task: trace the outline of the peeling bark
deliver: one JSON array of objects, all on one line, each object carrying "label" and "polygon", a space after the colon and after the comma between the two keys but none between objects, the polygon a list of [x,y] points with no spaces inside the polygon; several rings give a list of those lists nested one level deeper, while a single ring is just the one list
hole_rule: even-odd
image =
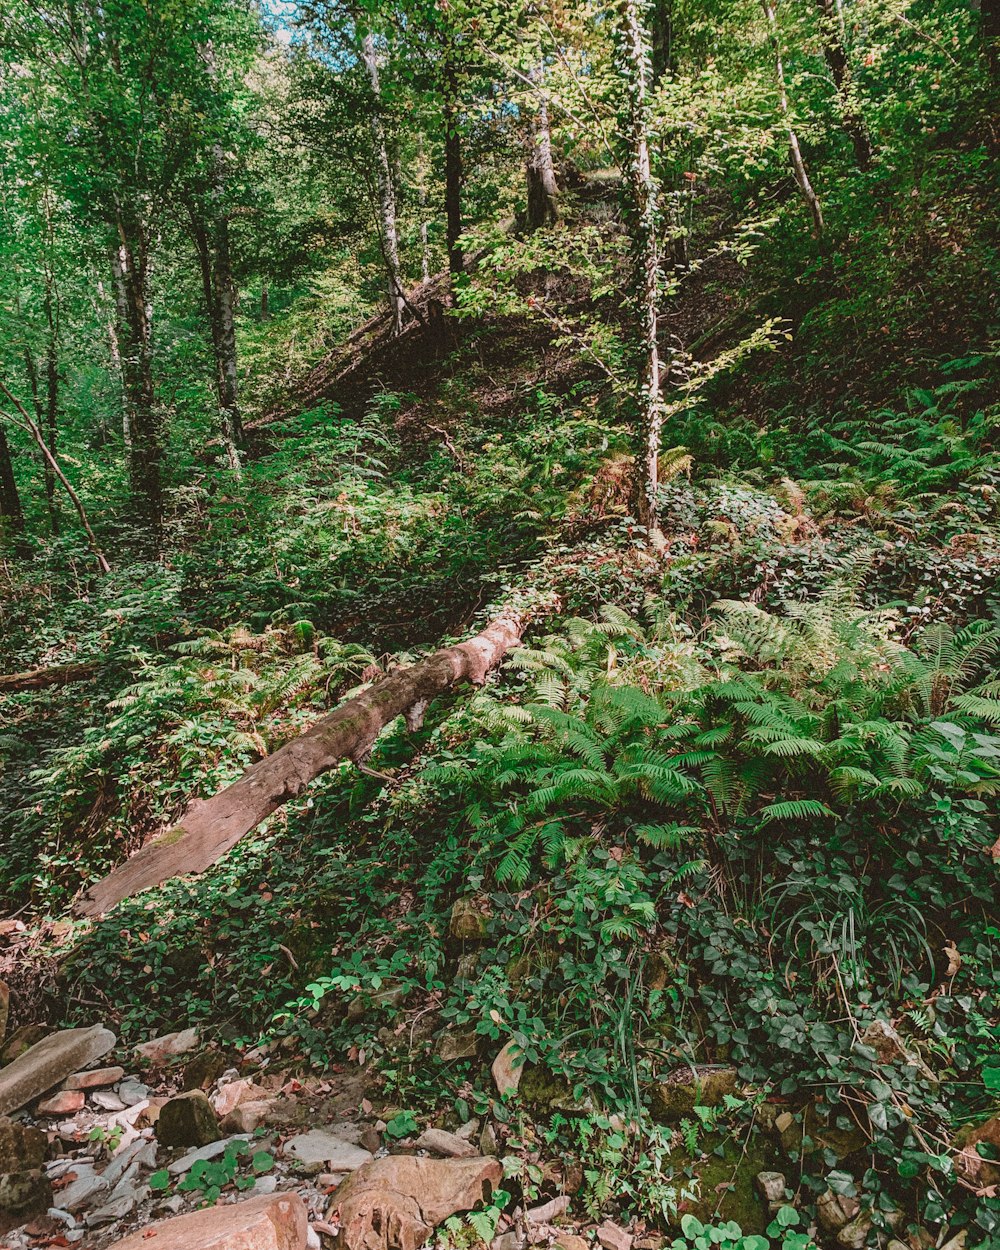
[{"label": "peeling bark", "polygon": [[77,915],[100,916],[124,899],[177,875],[204,871],[283,804],[302,793],[314,779],[344,759],[362,763],[380,731],[399,715],[422,714],[422,705],[461,682],[480,683],[519,640],[526,622],[521,616],[500,617],[469,642],[441,649],[415,664],[391,673],[323,718],[303,734],[251,767],[242,777],[211,798],[192,800],[178,824],[153,838],[103,880],[88,889],[74,905]]}]

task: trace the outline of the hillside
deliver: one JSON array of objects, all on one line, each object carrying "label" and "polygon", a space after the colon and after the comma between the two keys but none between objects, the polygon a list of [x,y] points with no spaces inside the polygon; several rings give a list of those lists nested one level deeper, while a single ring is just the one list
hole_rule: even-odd
[{"label": "hillside", "polygon": [[5,344],[0,349],[0,1235],[4,1247],[184,1245],[187,1250],[528,1250],[995,1250],[1000,1247],[1000,824],[1000,570],[996,22],[992,5],[844,2],[526,8],[292,5],[280,14],[232,0],[19,9],[0,0]]}]

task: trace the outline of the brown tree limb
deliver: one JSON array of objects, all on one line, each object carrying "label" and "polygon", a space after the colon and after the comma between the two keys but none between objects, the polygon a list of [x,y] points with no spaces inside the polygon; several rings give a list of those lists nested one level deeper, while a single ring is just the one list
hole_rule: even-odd
[{"label": "brown tree limb", "polygon": [[46,667],[14,674],[0,675],[0,694],[42,689],[64,685],[90,677],[98,668],[97,663],[89,662]]},{"label": "brown tree limb", "polygon": [[109,875],[88,889],[74,905],[77,915],[98,917],[126,898],[177,875],[202,872],[287,801],[298,796],[317,777],[343,760],[363,761],[380,731],[398,716],[463,682],[481,683],[487,675],[519,641],[528,618],[514,613],[496,619],[471,641],[438,650],[421,661],[383,676],[364,692],[347,701],[270,756],[259,761],[230,786],[206,800],[193,799],[177,825],[157,835]]},{"label": "brown tree limb", "polygon": [[21,421],[8,414],[3,414],[14,424],[31,434],[47,463],[64,488],[76,510],[87,538],[88,543],[102,574],[110,573],[110,566],[97,541],[82,502],[49,447],[39,426],[5,384],[0,379],[0,392],[16,409],[20,415]]}]

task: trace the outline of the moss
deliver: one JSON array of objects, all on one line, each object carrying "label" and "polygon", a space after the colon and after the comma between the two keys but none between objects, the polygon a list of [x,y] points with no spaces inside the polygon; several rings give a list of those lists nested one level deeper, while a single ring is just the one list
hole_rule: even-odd
[{"label": "moss", "polygon": [[695,1106],[713,1107],[722,1105],[726,1095],[734,1095],[737,1091],[737,1081],[735,1069],[730,1068],[701,1067],[694,1070],[680,1069],[650,1088],[650,1107],[653,1118],[662,1123],[671,1124],[693,1115]]},{"label": "moss", "polygon": [[[761,1134],[755,1132],[745,1149],[742,1139],[714,1137],[705,1141],[706,1156],[696,1158],[680,1153],[675,1157],[686,1175],[697,1179],[698,1198],[681,1202],[677,1220],[684,1214],[693,1214],[704,1222],[735,1220],[746,1233],[764,1233],[771,1217],[755,1186],[755,1177],[762,1171],[776,1170],[777,1153],[771,1143]],[[722,1155],[714,1153],[721,1145]]]}]

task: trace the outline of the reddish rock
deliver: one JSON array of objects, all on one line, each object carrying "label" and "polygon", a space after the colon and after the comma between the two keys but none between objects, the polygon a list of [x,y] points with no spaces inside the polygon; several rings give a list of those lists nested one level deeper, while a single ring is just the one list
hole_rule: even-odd
[{"label": "reddish rock", "polygon": [[114,1085],[126,1075],[122,1067],[107,1067],[71,1074],[64,1083],[64,1088],[68,1090],[80,1090],[99,1089]]},{"label": "reddish rock", "polygon": [[37,1110],[39,1115],[52,1117],[72,1115],[84,1108],[86,1097],[82,1090],[64,1089],[56,1093],[49,1098],[38,1103]]},{"label": "reddish rock", "polygon": [[305,1250],[308,1232],[307,1210],[301,1199],[295,1193],[280,1193],[192,1212],[153,1224],[112,1245],[108,1250],[150,1250],[151,1242],[157,1250]]}]

